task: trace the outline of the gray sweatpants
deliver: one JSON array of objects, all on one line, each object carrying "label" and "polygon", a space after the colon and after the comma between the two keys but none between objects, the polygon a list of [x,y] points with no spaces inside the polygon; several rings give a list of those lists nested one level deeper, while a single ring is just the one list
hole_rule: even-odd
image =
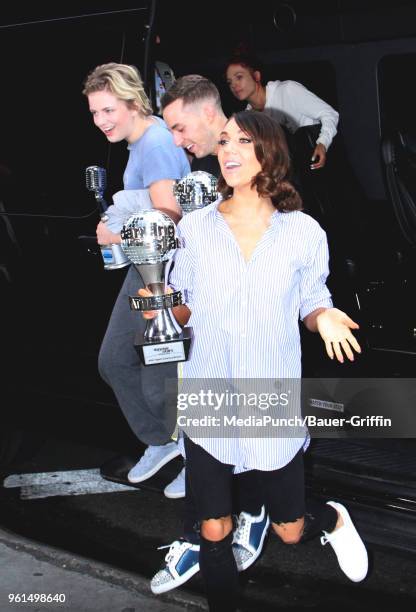
[{"label": "gray sweatpants", "polygon": [[167,379],[177,379],[177,363],[146,366],[141,364],[134,345],[134,341],[137,331],[144,332],[146,323],[140,312],[130,310],[128,295],[137,295],[137,291],[143,284],[139,274],[132,264],[128,271],[114,306],[99,353],[98,364],[99,372],[104,381],[112,388],[120,407],[132,430],[139,440],[148,445],[162,445],[169,441],[176,424],[176,403],[174,395],[165,393],[165,383]]}]

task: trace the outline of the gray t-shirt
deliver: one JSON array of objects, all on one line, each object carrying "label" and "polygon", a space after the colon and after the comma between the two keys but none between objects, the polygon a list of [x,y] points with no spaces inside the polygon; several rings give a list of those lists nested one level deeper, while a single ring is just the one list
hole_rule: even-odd
[{"label": "gray t-shirt", "polygon": [[191,170],[184,149],[175,145],[171,134],[162,119],[154,117],[157,122],[151,125],[137,141],[128,145],[129,152],[129,159],[123,177],[124,189],[141,189],[148,188],[154,182],[165,179],[178,179],[186,175]]},{"label": "gray t-shirt", "polygon": [[119,233],[127,218],[140,210],[152,207],[148,189],[152,183],[167,179],[175,180],[183,177],[190,172],[190,165],[183,149],[175,145],[171,134],[161,118],[155,117],[156,122],[151,125],[137,141],[128,145],[129,157],[123,177],[124,191],[117,192],[113,197],[113,205],[108,207],[106,213],[108,217],[107,226],[113,233]]}]

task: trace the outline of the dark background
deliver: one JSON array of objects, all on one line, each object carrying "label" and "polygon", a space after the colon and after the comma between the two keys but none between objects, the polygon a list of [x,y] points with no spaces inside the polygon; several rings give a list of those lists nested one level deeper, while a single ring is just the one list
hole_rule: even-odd
[{"label": "dark background", "polygon": [[[122,174],[127,157],[126,143],[109,144],[93,124],[81,90],[86,74],[98,64],[113,61],[135,64],[146,78],[151,94],[154,59],[166,61],[178,76],[196,71],[209,77],[218,85],[226,114],[241,108],[228,91],[224,77],[225,60],[239,41],[249,42],[263,61],[265,80],[297,79],[340,111],[339,133],[329,151],[327,168],[315,174],[300,172],[306,208],[326,229],[331,253],[330,287],[336,303],[360,324],[359,339],[364,352],[351,364],[336,365],[326,358],[321,340],[308,332],[302,334],[304,374],[317,384],[320,399],[336,403],[349,387],[348,377],[359,378],[358,391],[346,407],[347,415],[367,411],[397,415],[408,437],[359,438],[352,432],[313,441],[305,457],[307,491],[324,499],[335,498],[347,505],[371,553],[370,579],[361,585],[346,585],[333,558],[316,543],[302,551],[284,550],[275,539],[249,577],[247,611],[267,610],[283,603],[294,609],[369,610],[414,609],[413,565],[416,546],[416,462],[414,380],[416,368],[415,233],[403,233],[388,176],[399,177],[407,190],[410,219],[415,198],[416,8],[414,1],[303,1],[209,2],[161,0],[154,2],[120,2],[38,4],[8,3],[0,13],[1,92],[0,183],[0,332],[1,344],[0,479],[13,474],[96,468],[120,453],[137,459],[144,449],[129,430],[112,392],[97,373],[97,352],[126,270],[104,271],[100,254],[89,251],[79,236],[94,236],[99,217],[93,194],[85,189],[85,167],[96,164],[107,168],[107,200],[122,187]],[[0,525],[17,533],[150,578],[166,552],[155,549],[180,534],[181,501],[165,499],[161,492],[181,468],[179,458],[133,492],[26,500],[19,498],[19,490],[0,487]],[[404,378],[403,399],[371,384],[372,378]],[[294,152],[310,155],[308,131],[298,131]],[[391,145],[395,163],[388,165],[382,154],[384,145]],[[201,594],[200,578],[185,587]],[[322,378],[333,382],[323,390]],[[408,145],[399,148],[401,134]]]},{"label": "dark background", "polygon": [[[63,3],[52,10],[42,3],[28,8],[15,3],[2,13],[0,24],[0,48],[2,63],[0,166],[1,176],[0,201],[4,215],[0,217],[0,278],[2,295],[3,431],[16,425],[107,442],[111,448],[125,445],[130,435],[110,389],[98,378],[96,362],[99,345],[125,270],[104,272],[100,256],[87,251],[79,235],[94,235],[98,216],[93,195],[84,188],[85,166],[96,164],[106,168],[108,179],[107,199],[122,187],[121,178],[127,155],[125,143],[109,145],[92,123],[85,98],[81,94],[83,79],[95,65],[113,60],[134,64],[146,75],[153,75],[153,59],[165,60],[178,76],[195,71],[211,77],[219,88],[227,114],[239,108],[224,82],[224,63],[236,44],[243,40],[251,44],[264,62],[266,79],[297,79],[340,111],[339,135],[329,153],[327,171],[306,184],[306,198],[311,211],[327,230],[331,249],[331,287],[338,306],[345,309],[361,324],[360,339],[365,352],[353,367],[328,364],[318,338],[304,337],[305,373],[310,376],[413,376],[416,351],[414,281],[415,246],[401,234],[387,186],[381,151],[382,142],[400,129],[414,134],[416,43],[416,7],[413,2],[255,2],[173,2],[162,0],[156,3],[139,2],[83,4]],[[59,409],[63,397],[69,409]],[[96,426],[97,413],[101,424],[99,432]],[[157,33],[161,44],[153,44]]]}]

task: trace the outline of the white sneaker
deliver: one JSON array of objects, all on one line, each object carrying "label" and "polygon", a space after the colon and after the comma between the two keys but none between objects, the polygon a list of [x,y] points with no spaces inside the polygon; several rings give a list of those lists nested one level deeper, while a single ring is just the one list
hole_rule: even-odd
[{"label": "white sneaker", "polygon": [[324,532],[324,536],[321,537],[321,544],[324,545],[329,542],[336,554],[338,561],[340,567],[349,579],[355,582],[360,582],[366,577],[368,570],[368,555],[364,544],[355,527],[354,526],[347,510],[342,504],[332,501],[328,501],[327,504],[333,507],[341,516],[344,524],[334,531],[330,533]]},{"label": "white sneaker", "polygon": [[172,442],[161,446],[148,446],[143,455],[136,465],[129,471],[127,477],[130,482],[135,483],[141,482],[149,478],[159,471],[164,465],[179,455],[180,455],[180,451],[177,442]]},{"label": "white sneaker", "polygon": [[185,468],[184,466],[175,479],[169,484],[165,487],[164,491],[164,495],[168,498],[176,499],[185,497]]},{"label": "white sneaker", "polygon": [[199,545],[194,545],[184,540],[176,540],[171,545],[159,547],[159,549],[170,548],[165,558],[165,566],[155,574],[150,583],[151,589],[154,594],[158,594],[166,592],[175,588],[183,584],[199,571]]},{"label": "white sneaker", "polygon": [[233,539],[232,548],[238,571],[244,571],[254,563],[261,553],[270,522],[264,506],[262,506],[260,514],[256,516],[242,511],[238,517],[238,523],[233,535]]}]

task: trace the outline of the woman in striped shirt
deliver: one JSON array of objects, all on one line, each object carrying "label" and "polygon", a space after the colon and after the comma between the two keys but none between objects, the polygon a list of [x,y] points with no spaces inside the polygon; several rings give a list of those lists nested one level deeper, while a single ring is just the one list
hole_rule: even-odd
[{"label": "woman in striped shirt", "polygon": [[[229,120],[220,136],[218,156],[222,174],[219,184],[222,199],[183,218],[177,232],[184,238],[185,248],[177,250],[170,283],[175,290],[187,290],[188,304],[173,309],[178,323],[194,327],[194,340],[191,358],[182,365],[183,391],[201,389],[205,404],[185,413],[221,418],[221,410],[207,400],[217,396],[212,392],[222,380],[241,390],[241,381],[260,380],[276,383],[276,379],[297,380],[301,379],[301,352],[298,322],[300,317],[310,331],[317,331],[322,335],[329,358],[354,360],[353,351],[361,350],[351,330],[359,327],[346,314],[333,307],[325,282],[328,274],[328,251],[325,233],[314,219],[300,211],[302,205],[299,195],[288,180],[290,165],[284,136],[278,124],[264,113],[243,110]],[[201,529],[200,567],[205,581],[210,611],[233,611],[237,607],[238,573],[232,548],[231,483],[233,473],[249,470],[257,471],[275,533],[287,544],[323,532],[322,543],[330,542],[342,569],[352,581],[360,581],[366,576],[368,564],[366,550],[344,506],[332,501],[305,510],[303,464],[303,453],[309,442],[308,432],[302,426],[286,430],[285,434],[255,436],[250,428],[244,433],[244,424],[231,433],[216,429],[216,421],[211,417],[211,427],[182,426],[190,486],[198,507]]]}]

